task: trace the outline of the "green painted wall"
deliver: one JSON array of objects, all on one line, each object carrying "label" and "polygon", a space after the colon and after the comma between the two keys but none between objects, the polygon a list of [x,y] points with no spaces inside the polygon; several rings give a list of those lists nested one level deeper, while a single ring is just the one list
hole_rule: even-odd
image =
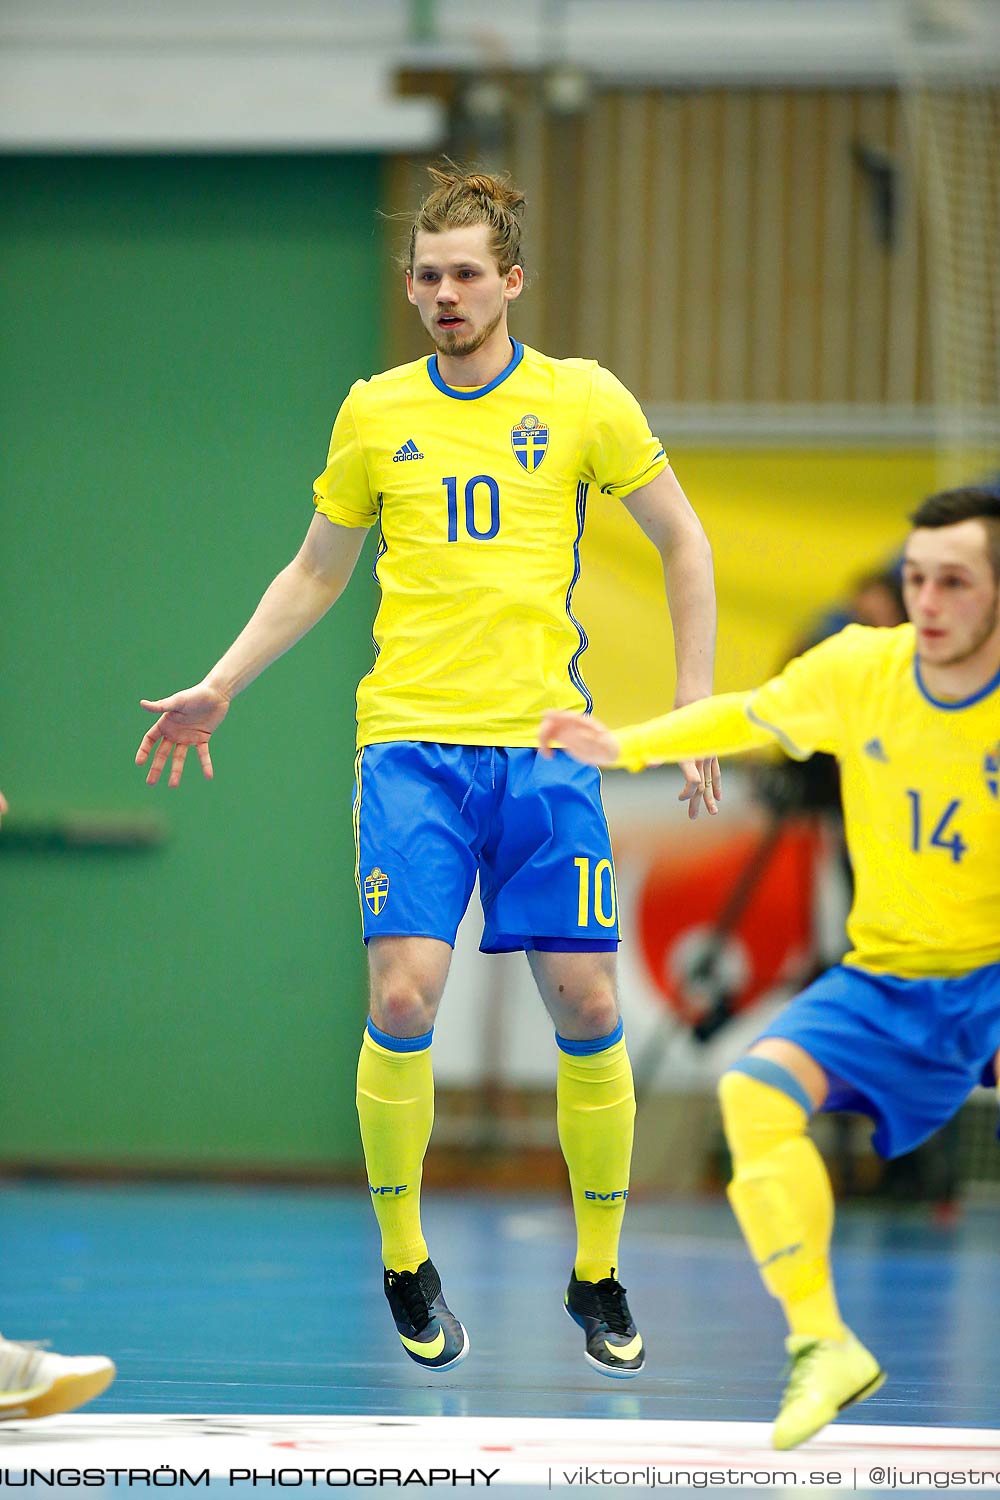
[{"label": "green painted wall", "polygon": [[[132,757],[149,720],[137,703],[198,681],[242,626],[271,577],[293,555],[311,518],[311,481],[323,466],[332,418],[351,381],[380,365],[381,239],[377,158],[0,159],[0,546],[0,784],[14,808],[0,835],[0,1160],[311,1166],[360,1165],[352,1083],[366,1001],[350,820],[354,684],[372,661],[370,545],[345,597],[315,632],[238,699],[214,744],[214,785],[190,762],[180,791],[147,790]],[[30,851],[23,840],[35,825],[76,810],[163,816],[163,847],[132,853]]]}]

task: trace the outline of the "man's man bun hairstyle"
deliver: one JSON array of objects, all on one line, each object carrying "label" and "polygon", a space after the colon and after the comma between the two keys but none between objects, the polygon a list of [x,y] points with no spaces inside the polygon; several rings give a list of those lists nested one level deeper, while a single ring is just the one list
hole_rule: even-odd
[{"label": "man's man bun hairstyle", "polygon": [[524,194],[512,184],[508,175],[464,170],[446,158],[442,166],[428,166],[428,173],[435,185],[418,209],[411,228],[408,260],[409,270],[413,268],[417,235],[422,232],[433,233],[483,223],[490,228],[490,245],[502,276],[516,264],[521,265],[521,215],[525,202]]}]

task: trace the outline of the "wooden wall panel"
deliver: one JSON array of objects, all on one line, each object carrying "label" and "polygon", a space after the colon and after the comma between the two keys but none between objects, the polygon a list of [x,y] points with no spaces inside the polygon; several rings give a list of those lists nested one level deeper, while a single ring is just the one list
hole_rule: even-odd
[{"label": "wooden wall panel", "polygon": [[756,101],[754,134],[757,166],[752,182],[751,232],[749,238],[753,269],[747,312],[750,325],[748,376],[751,401],[775,402],[783,399],[783,329],[786,289],[785,263],[788,250],[787,238],[786,199],[787,186],[784,158],[787,127],[785,101],[780,94],[761,94]]},{"label": "wooden wall panel", "polygon": [[735,404],[749,399],[749,319],[747,315],[751,285],[752,264],[747,254],[752,185],[755,157],[751,128],[754,107],[753,96],[745,92],[730,92],[723,96],[720,147],[721,165],[718,174],[720,193],[717,229],[718,237],[717,334],[715,343],[713,389],[718,400]]},{"label": "wooden wall panel", "polygon": [[820,303],[816,354],[819,368],[818,400],[823,403],[845,402],[848,396],[852,358],[853,320],[852,312],[853,262],[848,250],[854,213],[854,171],[851,154],[853,100],[843,93],[823,98],[816,161],[821,182],[822,246],[820,267],[814,294]]},{"label": "wooden wall panel", "polygon": [[[536,212],[526,211],[524,243],[529,284],[522,293],[517,309],[518,336],[532,347],[544,347],[544,333],[546,294],[551,288],[539,285],[546,272],[560,264],[558,229],[546,213],[537,211],[537,206],[547,202],[549,188],[548,153],[539,149],[539,143],[545,139],[546,118],[536,93],[532,90],[518,100],[518,107],[513,115],[510,160],[507,164],[514,180],[526,196],[527,203],[536,207]],[[535,281],[539,296],[530,283]]]},{"label": "wooden wall panel", "polygon": [[[901,179],[896,184],[895,239],[888,278],[888,304],[885,317],[887,342],[885,377],[885,397],[889,402],[902,405],[930,401],[928,349],[926,343],[926,328],[921,328],[921,319],[913,315],[913,309],[922,305],[922,237],[920,232],[918,195],[912,178]],[[890,157],[895,160],[906,149],[904,112],[900,107],[890,109],[888,148]]]},{"label": "wooden wall panel", "polygon": [[821,241],[823,181],[816,164],[822,160],[822,123],[819,98],[812,94],[794,94],[786,99],[785,149],[783,163],[787,184],[785,198],[786,213],[784,230],[786,253],[784,288],[785,340],[782,399],[793,401],[817,401],[816,362],[820,331],[820,302],[817,291],[823,246]]},{"label": "wooden wall panel", "polygon": [[[853,175],[852,220],[849,249],[854,269],[854,313],[852,347],[853,378],[849,387],[850,400],[873,405],[883,399],[884,386],[885,310],[885,286],[883,272],[888,255],[879,242],[872,176],[856,161]],[[864,93],[854,97],[852,151],[884,153],[886,145],[884,105],[884,95]]]},{"label": "wooden wall panel", "polygon": [[[511,322],[518,335],[556,355],[585,355],[606,362],[647,404],[776,403],[904,407],[930,400],[926,251],[900,99],[893,90],[600,90],[579,117],[549,111],[537,79],[509,79],[511,113],[505,141],[489,158],[503,161],[528,194],[529,287]],[[896,206],[892,244],[881,235],[874,176],[858,159],[861,150],[895,170]],[[425,346],[411,310],[403,302],[390,309],[390,360],[411,358]],[[387,170],[388,208],[398,211],[420,197],[420,162]],[[476,141],[460,129],[450,149],[458,159],[477,159]]]},{"label": "wooden wall panel", "polygon": [[649,325],[648,359],[642,391],[676,392],[682,346],[682,292],[680,272],[680,249],[685,226],[682,215],[684,164],[682,148],[682,104],[677,94],[663,93],[652,97],[649,118],[650,197],[651,201],[649,252],[650,272],[648,304],[635,315],[645,317]]},{"label": "wooden wall panel", "polygon": [[564,352],[586,356],[598,348],[609,351],[605,362],[611,364],[614,353],[612,331],[614,274],[620,258],[622,225],[615,221],[615,181],[618,169],[617,98],[607,93],[599,98],[582,121],[576,177],[577,211],[568,227],[563,255],[582,257],[578,299],[571,325],[576,334],[576,346]]},{"label": "wooden wall panel", "polygon": [[632,390],[643,388],[647,379],[649,318],[644,314],[649,302],[647,270],[653,257],[650,224],[650,200],[646,121],[648,96],[639,93],[621,96],[617,102],[617,163],[611,222],[605,230],[617,241],[618,251],[605,284],[594,288],[594,295],[606,299],[609,309],[615,374]]},{"label": "wooden wall panel", "polygon": [[679,208],[682,216],[681,255],[681,320],[682,340],[679,384],[675,399],[682,401],[711,400],[715,303],[718,295],[716,264],[717,236],[715,220],[715,177],[719,167],[715,99],[712,95],[689,96],[684,105],[684,145],[685,161],[684,196]]}]

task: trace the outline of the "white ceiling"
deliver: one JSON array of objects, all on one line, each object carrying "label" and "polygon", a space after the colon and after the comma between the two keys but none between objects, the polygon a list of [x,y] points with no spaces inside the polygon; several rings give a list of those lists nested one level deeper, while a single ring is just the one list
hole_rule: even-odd
[{"label": "white ceiling", "polygon": [[996,69],[1000,51],[1000,0],[520,0],[503,8],[490,0],[284,0],[279,10],[271,0],[0,0],[0,149],[337,149],[422,150],[439,145],[447,125],[437,100],[397,97],[394,82],[400,66],[454,68],[468,73],[567,66],[604,81],[661,82],[667,86],[851,83],[881,85],[917,60],[941,69]]}]

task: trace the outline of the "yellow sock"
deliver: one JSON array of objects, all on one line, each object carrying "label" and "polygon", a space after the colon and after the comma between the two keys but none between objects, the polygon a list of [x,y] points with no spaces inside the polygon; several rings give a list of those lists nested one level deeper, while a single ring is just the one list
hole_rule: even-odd
[{"label": "yellow sock", "polygon": [[381,1045],[367,1029],[362,1044],[357,1077],[357,1105],[372,1202],[381,1233],[384,1267],[399,1271],[414,1271],[429,1256],[420,1223],[420,1191],[422,1164],[433,1124],[434,1100],[430,1037],[413,1039],[420,1045],[397,1051],[392,1039],[379,1032],[388,1045]]},{"label": "yellow sock", "polygon": [[[781,1086],[787,1080],[792,1092],[802,1092],[788,1072],[768,1060],[766,1070],[776,1086],[737,1069],[725,1072],[718,1088],[724,1124],[735,1170],[727,1194],[767,1290],[780,1302],[792,1334],[839,1339],[845,1336],[832,1281],[829,1258],[834,1213],[833,1196],[828,1174],[816,1147],[806,1135],[807,1108]],[[757,1067],[763,1059],[748,1060]]]},{"label": "yellow sock", "polygon": [[557,1121],[560,1142],[569,1173],[577,1233],[575,1272],[579,1280],[596,1281],[609,1276],[619,1265],[618,1248],[627,1195],[632,1147],[635,1101],[631,1069],[619,1022],[614,1032],[595,1043],[568,1041],[558,1036]]}]

